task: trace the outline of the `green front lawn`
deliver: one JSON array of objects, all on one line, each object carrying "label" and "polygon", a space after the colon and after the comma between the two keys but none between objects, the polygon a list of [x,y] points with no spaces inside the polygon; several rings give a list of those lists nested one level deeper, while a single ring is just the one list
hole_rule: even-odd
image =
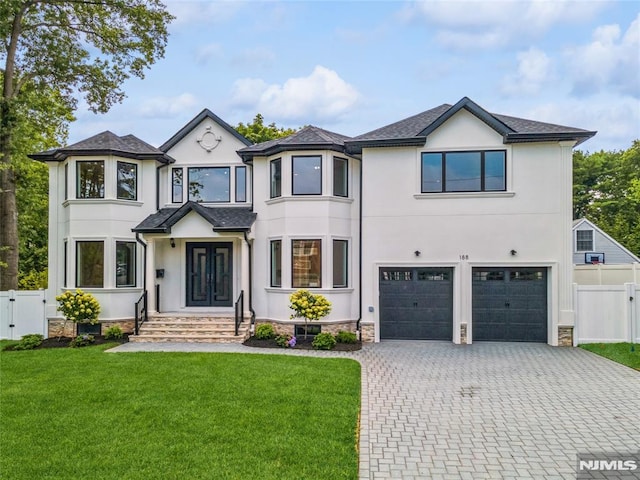
[{"label": "green front lawn", "polygon": [[353,360],[250,354],[179,353],[104,353],[105,346],[79,348],[0,352],[0,478],[15,479],[269,479],[356,479],[358,474],[357,423],[360,400],[360,365]]},{"label": "green front lawn", "polygon": [[592,343],[590,344],[581,344],[580,347],[589,351],[640,371],[640,344],[622,343]]}]

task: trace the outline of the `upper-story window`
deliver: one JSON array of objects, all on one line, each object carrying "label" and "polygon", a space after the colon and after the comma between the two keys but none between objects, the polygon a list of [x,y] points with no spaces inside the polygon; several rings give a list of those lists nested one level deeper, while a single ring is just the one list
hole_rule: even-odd
[{"label": "upper-story window", "polygon": [[495,151],[440,152],[436,153],[426,152],[422,153],[422,178],[421,189],[422,193],[502,191],[506,191],[506,151]]},{"label": "upper-story window", "polygon": [[333,196],[348,197],[348,160],[343,158],[335,157],[333,159]]},{"label": "upper-story window", "polygon": [[125,200],[137,200],[137,165],[132,163],[118,161],[117,164],[117,198]]},{"label": "upper-story window", "polygon": [[239,167],[235,167],[235,182],[236,180],[235,189],[235,202],[247,202],[246,194],[247,190],[246,173],[246,167],[241,166]]},{"label": "upper-story window", "polygon": [[281,158],[270,161],[270,198],[280,197],[282,193],[282,185],[281,162]]},{"label": "upper-story window", "polygon": [[189,200],[197,202],[230,202],[230,167],[192,167],[188,169],[188,184]]},{"label": "upper-story window", "polygon": [[292,156],[292,195],[322,195],[322,156]]},{"label": "upper-story window", "polygon": [[594,249],[593,234],[593,230],[576,230],[576,251],[593,251]]},{"label": "upper-story window", "polygon": [[183,203],[183,168],[172,168],[172,203]]},{"label": "upper-story window", "polygon": [[77,185],[76,198],[81,199],[100,198],[104,198],[105,188],[105,182],[104,169],[105,165],[104,161],[78,161],[76,164],[76,173]]}]

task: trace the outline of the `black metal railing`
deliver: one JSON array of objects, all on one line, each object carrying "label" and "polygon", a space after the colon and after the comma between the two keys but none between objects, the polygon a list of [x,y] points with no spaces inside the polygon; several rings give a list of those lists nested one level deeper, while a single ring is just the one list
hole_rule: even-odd
[{"label": "black metal railing", "polygon": [[156,296],[155,300],[156,312],[159,313],[160,313],[160,286],[161,285],[157,284],[155,286],[155,292]]},{"label": "black metal railing", "polygon": [[139,335],[139,330],[142,325],[147,319],[147,311],[148,313],[147,304],[147,291],[145,290],[142,294],[140,298],[135,304],[135,326],[134,324],[135,331],[135,335]]},{"label": "black metal railing", "polygon": [[235,310],[235,335],[238,336],[239,332],[239,325],[243,322],[244,318],[244,291],[241,291],[237,301],[236,301],[234,306]]}]

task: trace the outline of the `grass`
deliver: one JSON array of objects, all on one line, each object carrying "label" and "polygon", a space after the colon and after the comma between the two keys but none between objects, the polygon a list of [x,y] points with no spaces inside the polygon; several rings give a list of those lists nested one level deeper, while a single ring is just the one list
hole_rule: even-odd
[{"label": "grass", "polygon": [[589,351],[640,371],[640,344],[624,343],[592,343],[590,344],[581,344],[580,347]]},{"label": "grass", "polygon": [[356,479],[358,473],[357,426],[360,398],[360,365],[349,359],[299,357],[276,355],[194,353],[104,353],[105,345],[76,349],[54,349],[0,353],[0,478],[15,479],[249,479]]}]

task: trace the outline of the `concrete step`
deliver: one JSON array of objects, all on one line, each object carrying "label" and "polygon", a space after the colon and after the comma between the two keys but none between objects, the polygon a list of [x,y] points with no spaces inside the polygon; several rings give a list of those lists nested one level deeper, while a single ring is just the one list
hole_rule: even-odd
[{"label": "concrete step", "polygon": [[216,335],[138,335],[138,336],[129,336],[129,342],[145,343],[143,342],[158,342],[201,343],[241,343],[247,338],[243,335],[234,336]]},{"label": "concrete step", "polygon": [[164,314],[162,315],[155,315],[147,320],[141,327],[138,336],[129,336],[129,341],[134,342],[198,342],[217,343],[242,342],[249,336],[250,320],[246,319],[239,325],[239,335],[235,336],[235,319],[228,316],[208,316],[193,314],[185,315],[177,314]]}]

